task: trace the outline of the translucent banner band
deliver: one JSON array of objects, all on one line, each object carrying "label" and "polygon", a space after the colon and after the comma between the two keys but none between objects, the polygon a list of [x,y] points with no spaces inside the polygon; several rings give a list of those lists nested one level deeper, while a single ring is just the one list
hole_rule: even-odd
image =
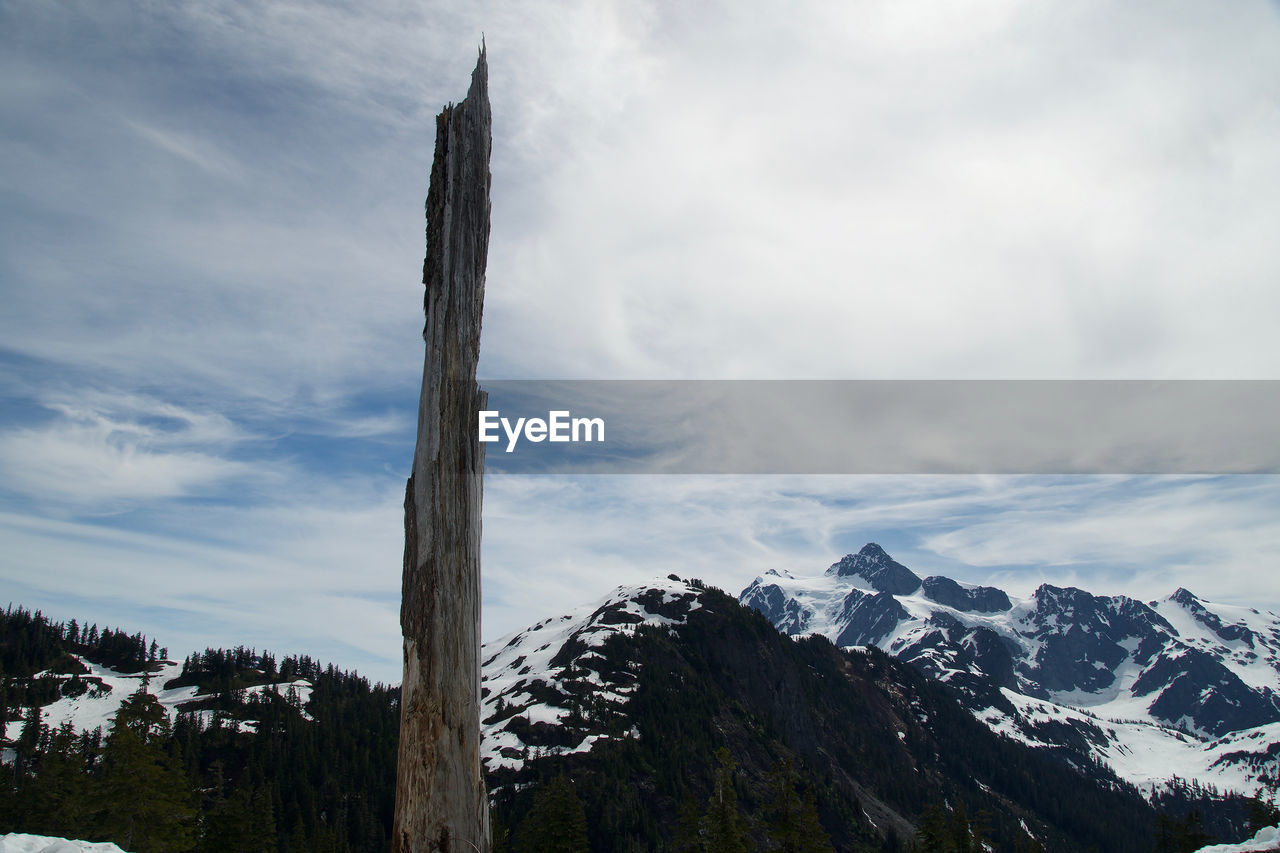
[{"label": "translucent banner band", "polygon": [[476,439],[483,440],[488,473],[558,474],[1276,474],[1280,466],[1280,381],[567,381],[507,380],[482,382],[490,397],[476,424]]}]

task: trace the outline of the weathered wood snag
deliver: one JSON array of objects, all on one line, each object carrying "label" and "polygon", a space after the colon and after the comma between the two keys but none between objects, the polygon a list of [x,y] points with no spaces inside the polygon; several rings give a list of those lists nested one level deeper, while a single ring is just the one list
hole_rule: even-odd
[{"label": "weathered wood snag", "polygon": [[480,754],[480,558],[483,446],[476,438],[477,413],[487,402],[475,379],[479,349],[490,218],[490,171],[491,123],[485,50],[482,46],[466,99],[443,110],[437,118],[435,151],[426,206],[427,248],[423,270],[426,350],[414,462],[405,497],[405,542],[401,615],[404,661],[393,849],[397,853],[490,853],[488,806]]}]

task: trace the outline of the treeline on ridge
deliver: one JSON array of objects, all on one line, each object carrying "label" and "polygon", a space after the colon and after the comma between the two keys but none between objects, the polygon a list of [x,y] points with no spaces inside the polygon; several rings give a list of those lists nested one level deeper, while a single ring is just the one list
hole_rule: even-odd
[{"label": "treeline on ridge", "polygon": [[[949,697],[947,689],[878,650],[848,654],[817,637],[798,642],[779,635],[761,616],[710,588],[686,625],[618,634],[597,651],[638,674],[637,688],[617,725],[640,735],[599,742],[590,752],[562,754],[550,744],[533,748],[520,769],[490,773],[495,853],[562,851],[919,851],[923,853],[1058,850],[1183,852],[1194,838],[1237,836],[1275,811],[1265,799],[1232,798],[1194,785],[1171,789],[1157,811],[1125,786],[1099,772],[1094,778],[992,734]],[[32,711],[89,684],[81,659],[142,674],[159,669],[166,652],[141,634],[52,622],[40,614],[10,607],[0,622],[0,688],[13,737],[0,772],[0,830],[114,841],[129,851],[260,851],[264,853],[389,851],[399,718],[398,690],[301,656],[280,658],[250,649],[210,649],[187,657],[171,686],[199,686],[199,701],[170,719],[151,695],[130,695],[106,729],[85,733],[43,725]],[[287,685],[299,679],[311,684],[307,702]]]}]

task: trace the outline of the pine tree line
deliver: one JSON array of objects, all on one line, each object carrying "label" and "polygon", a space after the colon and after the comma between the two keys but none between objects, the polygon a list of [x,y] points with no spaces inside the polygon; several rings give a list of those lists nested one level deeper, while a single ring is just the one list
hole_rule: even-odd
[{"label": "pine tree line", "polygon": [[141,691],[125,700],[107,732],[76,733],[68,724],[52,731],[39,722],[39,709],[31,708],[13,748],[13,760],[0,768],[0,832],[19,831],[114,842],[135,853],[151,851],[225,851],[346,853],[350,851],[387,851],[394,798],[394,766],[398,719],[395,690],[325,667],[316,678],[306,710],[296,692],[263,691],[231,705],[231,711],[179,711],[173,723],[153,695]]},{"label": "pine tree line", "polygon": [[1,800],[0,823],[30,833],[110,841],[137,853],[191,850],[194,839],[196,813],[195,800],[173,740],[168,715],[152,694],[138,692],[123,701],[107,733],[77,733],[68,722],[52,732],[38,725],[25,724],[17,752],[23,759],[15,764]]},{"label": "pine tree line", "polygon": [[[1173,785],[1158,802],[1164,817],[1123,790],[1091,785],[1049,757],[996,738],[933,683],[883,653],[848,654],[819,639],[796,642],[782,637],[757,615],[709,595],[687,625],[619,635],[595,650],[605,666],[636,673],[635,691],[625,706],[605,708],[588,694],[568,698],[579,718],[608,718],[610,735],[589,752],[562,754],[556,733],[530,728],[528,734],[553,739],[531,749],[522,769],[490,773],[495,850],[513,853],[536,851],[786,851],[963,853],[1082,849],[1113,836],[1112,850],[1180,853],[1203,834],[1242,838],[1244,822],[1275,821],[1274,799],[1238,798],[1239,811],[1220,833],[1221,804],[1233,800],[1205,786]],[[388,851],[393,804],[399,692],[302,656],[286,658],[241,647],[192,653],[173,682],[200,686],[200,702],[169,719],[152,695],[130,696],[106,730],[86,733],[44,726],[37,706],[8,702],[13,719],[23,721],[0,770],[0,832],[21,831],[113,841],[132,851],[335,853]],[[0,659],[12,665],[2,682],[6,697],[39,693],[30,676],[63,659],[57,691],[95,688],[73,665],[89,637],[127,637],[135,659],[163,654],[139,634],[48,623],[40,614],[9,608],[0,637]],[[914,820],[904,826],[871,822],[859,789]],[[308,703],[285,685],[299,678],[311,683]]]},{"label": "pine tree line", "polygon": [[[762,849],[782,853],[832,853],[829,837],[819,821],[812,789],[801,785],[798,775],[788,762],[779,762],[770,774],[771,797],[760,815],[748,816],[738,809],[736,765],[726,748],[716,752],[717,766],[715,786],[705,803],[686,799],[675,827],[672,849],[676,853],[746,853]],[[494,853],[590,853],[586,813],[573,781],[560,774],[537,786],[531,793],[532,806],[512,831],[497,813],[494,820]]]},{"label": "pine tree line", "polygon": [[[140,634],[51,622],[39,613],[11,607],[0,618],[0,687],[8,720],[22,720],[17,738],[5,745],[8,761],[0,766],[0,833],[16,831],[113,841],[131,851],[251,851],[265,853],[380,853],[389,849],[398,725],[398,691],[302,656],[282,658],[248,648],[210,649],[187,657],[179,677],[163,687],[198,685],[199,697],[171,718],[153,696],[143,691],[125,699],[107,730],[84,733],[43,725],[40,707],[77,692],[97,689],[76,656],[107,665],[136,666],[167,657],[167,652]],[[285,685],[297,680],[310,682],[309,702]],[[51,668],[55,675],[35,680],[32,675]]]},{"label": "pine tree line", "polygon": [[1156,853],[1189,853],[1221,840],[1251,837],[1260,828],[1280,824],[1280,812],[1275,803],[1275,790],[1259,786],[1251,796],[1217,790],[1215,786],[1176,777],[1153,794],[1153,803],[1159,811],[1156,827]]},{"label": "pine tree line", "polygon": [[150,668],[168,656],[168,650],[139,632],[133,634],[107,627],[100,629],[96,624],[82,625],[73,619],[66,623],[49,621],[40,611],[31,611],[11,604],[0,616],[0,674],[13,678],[28,678],[43,670],[52,669],[56,672],[69,654],[80,654],[93,662],[123,673],[135,673]]}]

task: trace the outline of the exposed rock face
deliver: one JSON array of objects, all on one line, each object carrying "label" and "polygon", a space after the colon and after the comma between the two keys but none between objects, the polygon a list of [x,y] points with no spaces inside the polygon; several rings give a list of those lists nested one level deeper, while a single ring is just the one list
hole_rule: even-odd
[{"label": "exposed rock face", "polygon": [[1006,593],[997,588],[985,586],[963,587],[952,579],[940,576],[931,576],[924,579],[923,584],[924,595],[932,600],[958,610],[968,612],[1001,612],[1011,610],[1012,604]]},{"label": "exposed rock face", "polygon": [[899,622],[910,617],[908,612],[888,591],[872,594],[852,588],[842,603],[840,618],[845,626],[834,642],[841,646],[873,645],[882,641],[893,632]]},{"label": "exposed rock face", "polygon": [[835,563],[820,576],[800,577],[776,569],[758,577],[740,594],[740,601],[761,611],[781,631],[789,635],[820,634],[841,646],[876,645],[956,689],[971,712],[994,730],[1033,744],[1075,755],[1074,761],[1104,761],[1137,785],[1157,784],[1175,775],[1246,793],[1275,776],[1280,754],[1280,616],[1202,600],[1183,588],[1161,601],[1143,602],[1121,595],[1095,595],[1081,589],[1043,584],[1029,597],[1014,597],[994,587],[962,584],[942,576],[918,577],[873,543]]},{"label": "exposed rock face", "polygon": [[[955,703],[956,691],[939,689],[910,667],[871,647],[847,654],[822,641],[788,642],[722,592],[673,577],[638,586],[619,587],[602,600],[489,643],[485,650],[485,758],[500,813],[509,813],[524,788],[559,772],[574,778],[590,824],[613,823],[615,839],[631,836],[625,850],[669,850],[683,786],[710,785],[712,756],[696,745],[710,733],[735,755],[737,781],[746,790],[765,791],[770,766],[782,755],[805,765],[808,777],[827,780],[815,790],[819,812],[843,816],[825,827],[836,850],[882,849],[887,836],[914,838],[920,801],[963,798],[966,809],[990,813],[992,824],[1014,833],[1033,832],[1051,850],[1141,850],[1151,847],[1142,837],[1151,815],[1132,793],[1116,789],[1104,773],[1083,764],[1085,774],[983,730]],[[960,650],[974,658],[1000,654],[1011,679],[1010,655],[992,630],[971,629],[939,612],[931,631],[970,635],[976,642]],[[1099,827],[1098,814],[1116,815],[1115,808],[1128,809],[1123,842]],[[1070,831],[1093,834],[1067,839],[1053,822],[1075,824]],[[990,698],[1011,714],[1017,710],[994,688]],[[671,756],[679,756],[680,773],[658,771]],[[1062,736],[1085,740],[1075,729],[1059,724]],[[654,828],[641,840],[640,820]],[[888,593],[863,591],[868,602]],[[1069,792],[1067,797],[1045,796],[1049,790]]]},{"label": "exposed rock face", "polygon": [[394,853],[454,853],[490,850],[487,798],[480,756],[480,551],[483,449],[476,436],[477,413],[487,401],[476,383],[490,218],[490,174],[491,122],[485,53],[482,47],[466,99],[438,114],[434,159],[427,202],[427,251],[423,269],[426,351],[413,470],[406,489],[401,621],[404,640],[404,668],[393,846]]},{"label": "exposed rock face", "polygon": [[839,561],[828,568],[827,573],[842,577],[861,577],[875,590],[893,595],[911,595],[921,587],[921,579],[903,565],[895,561],[877,543],[868,543],[856,554],[847,555]]}]

